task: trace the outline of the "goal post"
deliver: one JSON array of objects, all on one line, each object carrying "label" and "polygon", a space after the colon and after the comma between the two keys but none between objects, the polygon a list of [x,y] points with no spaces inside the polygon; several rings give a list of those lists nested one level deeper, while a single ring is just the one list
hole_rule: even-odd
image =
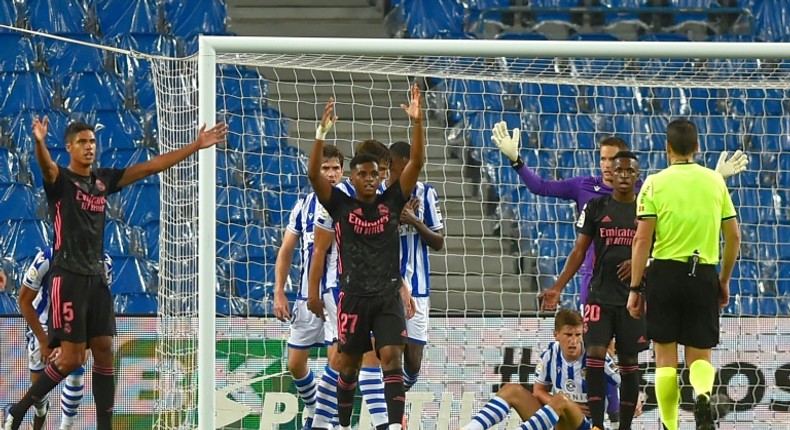
[{"label": "goal post", "polygon": [[[744,303],[755,303],[759,319],[738,318],[724,330],[731,330],[732,350],[743,335],[751,339],[746,351],[723,354],[733,363],[762,359],[760,342],[770,342],[773,370],[790,351],[778,338],[790,335],[788,323],[761,306],[787,307],[782,257],[786,240],[788,177],[779,167],[790,151],[782,136],[790,129],[769,105],[782,104],[790,85],[790,43],[619,42],[369,39],[200,36],[198,56],[179,60],[155,60],[153,66],[162,152],[188,143],[198,125],[224,120],[245,124],[226,147],[201,150],[196,159],[162,175],[159,367],[157,429],[221,428],[235,422],[263,428],[263,418],[250,424],[243,419],[257,399],[257,389],[239,389],[231,403],[221,389],[242,382],[217,364],[218,355],[250,354],[256,365],[237,364],[254,384],[271,383],[264,371],[284,371],[258,352],[257,341],[268,336],[284,339],[286,326],[258,316],[271,307],[271,257],[279,245],[275,237],[287,221],[291,202],[309,190],[298,174],[311,145],[316,113],[331,95],[336,95],[342,121],[336,126],[337,143],[350,159],[355,142],[374,137],[386,143],[408,139],[408,125],[398,110],[412,80],[433,83],[426,93],[429,161],[425,181],[436,184],[446,215],[447,249],[432,257],[436,297],[432,297],[436,328],[431,334],[443,339],[425,359],[443,360],[447,380],[426,372],[424,386],[435,401],[424,403],[424,428],[447,428],[469,413],[464,392],[476,392],[479,402],[482,390],[506,381],[490,360],[507,345],[522,346],[522,363],[530,366],[528,348],[514,339],[518,330],[536,331],[540,346],[550,341],[551,328],[536,312],[535,294],[555,279],[573,242],[572,226],[576,209],[567,201],[530,195],[490,141],[490,127],[498,119],[522,128],[522,156],[541,176],[561,178],[598,172],[595,145],[603,135],[624,135],[647,165],[641,176],[662,169],[661,125],[670,115],[690,114],[707,128],[700,131],[706,167],[720,150],[745,149],[753,160],[775,155],[773,163],[752,162],[753,174],[727,181],[735,196],[745,187],[739,210],[757,213],[746,223],[755,236],[746,238],[748,258],[737,277],[754,292],[743,293]],[[727,107],[712,114],[716,97],[762,89],[762,111]],[[778,424],[784,418],[764,402],[754,414],[731,417],[736,426],[751,420]],[[223,187],[266,195],[252,204],[223,195]],[[644,103],[628,112],[602,112],[597,106],[619,106]],[[565,306],[577,305],[578,281],[562,299]],[[243,283],[249,302],[234,308],[234,295]],[[250,213],[261,225],[243,226],[246,218],[225,212]],[[728,311],[749,314],[738,295]],[[709,97],[696,106],[691,89],[702,89]],[[264,255],[242,259],[239,255],[259,245]],[[480,365],[451,370],[446,364],[456,360]],[[270,410],[282,414],[293,405],[283,400]],[[293,109],[295,117],[276,118],[280,109]],[[247,343],[230,339],[243,327]],[[456,337],[453,330],[467,330],[472,338]],[[222,292],[227,282],[234,284],[235,293]],[[753,338],[755,327],[769,333]],[[274,175],[282,188],[265,181]],[[296,151],[274,148],[286,144]],[[515,107],[508,105],[517,90]],[[218,296],[229,306],[220,309]],[[650,65],[638,59],[658,59]],[[773,171],[774,180],[762,178]]]}]

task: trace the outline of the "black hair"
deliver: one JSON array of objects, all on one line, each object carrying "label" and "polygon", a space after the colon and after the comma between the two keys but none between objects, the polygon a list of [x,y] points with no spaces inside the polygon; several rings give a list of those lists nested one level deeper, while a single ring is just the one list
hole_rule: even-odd
[{"label": "black hair", "polygon": [[638,162],[639,161],[637,156],[636,155],[636,154],[631,151],[621,150],[612,159],[616,160],[620,158],[628,158],[634,160]]},{"label": "black hair", "polygon": [[374,154],[362,152],[357,154],[351,159],[349,168],[353,170],[357,165],[367,163],[378,163],[379,159]]},{"label": "black hair", "polygon": [[390,154],[393,156],[397,156],[406,159],[410,159],[410,154],[411,148],[410,144],[404,141],[398,141],[391,144],[389,148]]},{"label": "black hair", "polygon": [[326,159],[337,158],[339,162],[342,168],[344,162],[344,158],[343,154],[336,146],[329,144],[324,144],[323,148],[322,153],[323,158]]},{"label": "black hair", "polygon": [[64,135],[64,139],[67,144],[73,139],[75,135],[83,131],[87,130],[94,131],[94,126],[81,121],[74,121],[68,125],[65,131]]},{"label": "black hair", "polygon": [[355,153],[357,154],[366,153],[371,154],[376,157],[376,162],[385,162],[389,164],[391,161],[391,157],[389,149],[384,144],[377,140],[373,139],[369,139],[362,142],[356,147]]},{"label": "black hair", "polygon": [[698,143],[698,134],[696,125],[688,119],[680,118],[670,122],[667,127],[667,141],[673,152],[678,155],[685,156],[692,154],[696,150]]}]

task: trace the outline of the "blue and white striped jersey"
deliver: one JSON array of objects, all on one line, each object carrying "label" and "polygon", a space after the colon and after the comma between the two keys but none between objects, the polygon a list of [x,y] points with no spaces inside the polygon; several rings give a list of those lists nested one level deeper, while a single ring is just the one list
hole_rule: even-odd
[{"label": "blue and white striped jersey", "polygon": [[[53,248],[50,246],[38,252],[33,261],[24,274],[22,285],[25,287],[38,292],[32,303],[35,310],[39,317],[39,321],[45,328],[48,320],[48,311],[50,304],[48,287],[46,288],[49,272],[53,258]],[[104,256],[104,265],[105,273],[107,278],[108,286],[112,284],[112,270],[113,262],[111,257],[105,253]]]},{"label": "blue and white striped jersey", "polygon": [[[552,387],[552,395],[562,391],[570,400],[579,403],[587,403],[587,398],[585,378],[586,374],[586,351],[574,362],[569,362],[563,357],[559,343],[555,341],[549,344],[548,348],[542,353],[536,367],[535,374],[535,382],[544,385]],[[608,384],[618,386],[620,382],[620,375],[611,357],[607,353],[604,369]]]},{"label": "blue and white striped jersey", "polygon": [[[401,255],[401,276],[412,288],[412,297],[428,297],[430,293],[430,277],[429,248],[419,235],[415,227],[407,224],[400,224]],[[419,199],[419,207],[415,215],[432,231],[442,230],[444,226],[441,212],[438,206],[438,196],[435,189],[429,185],[418,181],[411,195]]]},{"label": "blue and white striped jersey", "polygon": [[[300,275],[300,283],[297,295],[297,299],[306,300],[308,296],[308,286],[309,272],[312,260],[314,249],[316,223],[322,224],[328,222],[323,218],[329,218],[328,223],[332,222],[328,213],[319,202],[316,193],[312,192],[297,201],[292,210],[286,230],[301,237],[302,265]],[[337,287],[337,246],[333,243],[326,260],[324,271],[320,286],[322,293],[329,289]]]}]

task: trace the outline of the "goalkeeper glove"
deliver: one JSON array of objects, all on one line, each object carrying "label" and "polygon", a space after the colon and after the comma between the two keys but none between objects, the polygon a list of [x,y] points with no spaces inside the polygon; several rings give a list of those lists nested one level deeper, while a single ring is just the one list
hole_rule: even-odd
[{"label": "goalkeeper glove", "polygon": [[316,140],[325,140],[327,134],[331,129],[334,123],[333,119],[331,117],[326,119],[326,123],[320,123],[316,130],[316,137],[315,135]]},{"label": "goalkeeper glove", "polygon": [[492,140],[498,148],[512,163],[516,163],[519,158],[519,145],[520,133],[518,128],[513,129],[512,137],[508,131],[506,121],[501,121],[492,127]]},{"label": "goalkeeper glove", "polygon": [[717,162],[715,170],[725,179],[740,173],[746,170],[748,163],[748,156],[740,150],[738,150],[727,160],[728,151],[722,151]]}]

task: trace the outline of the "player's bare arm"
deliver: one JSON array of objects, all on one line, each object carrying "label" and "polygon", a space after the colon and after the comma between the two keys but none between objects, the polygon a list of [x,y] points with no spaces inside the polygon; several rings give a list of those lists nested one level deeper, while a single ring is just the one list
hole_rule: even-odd
[{"label": "player's bare arm", "polygon": [[298,235],[290,231],[286,230],[283,236],[282,242],[276,258],[275,267],[274,314],[281,321],[288,321],[290,318],[290,308],[289,303],[285,294],[285,286],[291,266],[294,251],[299,239]]},{"label": "player's bare arm", "polygon": [[334,239],[334,233],[320,226],[316,226],[314,230],[314,234],[313,255],[308,276],[308,296],[307,303],[308,309],[320,318],[324,319],[324,304],[321,296],[320,283],[323,276],[326,265],[326,259]]},{"label": "player's bare arm", "polygon": [[564,267],[555,283],[548,289],[541,294],[542,299],[541,310],[555,310],[561,293],[564,288],[576,274],[582,265],[584,261],[586,254],[592,242],[592,237],[584,234],[578,234],[575,244],[567,259]]},{"label": "player's bare arm", "polygon": [[406,205],[401,213],[400,222],[413,226],[422,240],[434,251],[438,251],[442,249],[444,244],[444,239],[443,230],[439,230],[435,231],[428,228],[416,214],[415,210],[419,205],[419,199],[413,197]]},{"label": "player's bare arm", "polygon": [[[656,224],[656,218],[643,218],[638,221],[637,230],[632,244],[631,265],[631,281],[633,285],[634,280],[642,280],[649,256]],[[634,289],[632,284],[632,288],[629,294],[627,308],[631,316],[635,318],[639,318],[643,311],[642,295]]]},{"label": "player's bare arm", "polygon": [[323,145],[326,135],[339,118],[334,113],[334,106],[335,102],[334,98],[330,98],[325,106],[321,121],[316,131],[316,138],[315,143],[310,155],[307,174],[309,180],[319,201],[322,205],[326,206],[331,197],[333,186],[329,180],[321,173],[321,167],[323,160]]},{"label": "player's bare arm", "polygon": [[410,287],[404,278],[402,281],[402,286],[400,292],[403,305],[404,306],[405,316],[407,320],[412,318],[416,313],[416,302],[412,296]]},{"label": "player's bare arm", "polygon": [[176,150],[163,154],[144,162],[132,165],[126,169],[118,184],[121,187],[135,182],[148,176],[159,173],[169,168],[185,159],[189,156],[202,149],[208,148],[226,140],[228,128],[225,123],[220,122],[207,131],[205,123],[200,129],[197,137],[193,143]]},{"label": "player's bare arm", "polygon": [[721,228],[725,241],[722,253],[721,264],[721,269],[719,274],[720,292],[720,307],[725,308],[729,302],[729,284],[736,260],[738,256],[741,239],[739,226],[736,218],[730,218],[721,222]]},{"label": "player's bare arm", "polygon": [[49,363],[50,350],[48,346],[49,342],[46,332],[40,323],[38,314],[37,314],[33,305],[33,301],[38,293],[38,292],[30,288],[23,286],[19,291],[19,296],[18,301],[21,312],[28,326],[36,337],[38,341],[40,349],[42,362]]},{"label": "player's bare arm", "polygon": [[409,198],[417,182],[420,173],[425,163],[424,146],[423,113],[421,97],[421,92],[417,84],[413,84],[411,88],[409,105],[403,104],[401,106],[410,118],[412,123],[412,138],[410,152],[410,157],[399,179],[401,188],[404,196]]},{"label": "player's bare arm", "polygon": [[49,119],[46,115],[41,119],[37,116],[33,118],[32,129],[35,142],[35,153],[36,159],[41,170],[44,182],[49,183],[53,183],[57,177],[59,169],[46,146],[46,136],[48,132]]}]

